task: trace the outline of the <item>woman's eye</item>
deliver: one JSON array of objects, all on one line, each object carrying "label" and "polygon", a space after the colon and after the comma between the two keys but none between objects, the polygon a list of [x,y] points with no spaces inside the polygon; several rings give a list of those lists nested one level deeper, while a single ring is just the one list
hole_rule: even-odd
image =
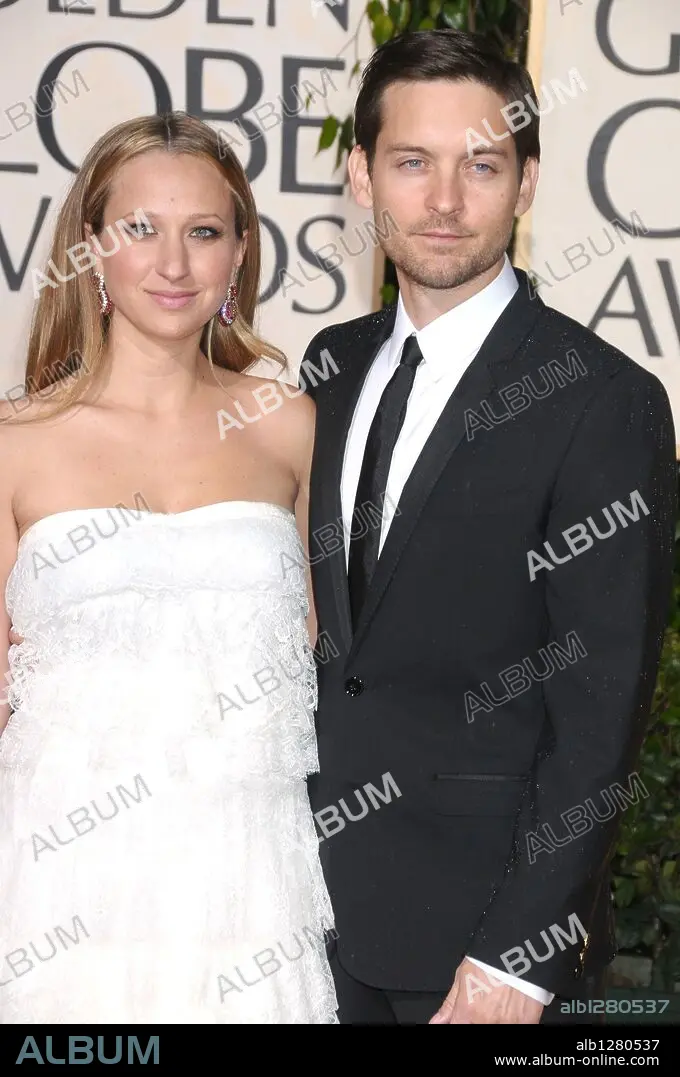
[{"label": "woman's eye", "polygon": [[192,234],[196,235],[198,233],[197,238],[206,239],[215,237],[219,234],[216,229],[208,226],[200,226],[193,230]]},{"label": "woman's eye", "polygon": [[[156,230],[151,225],[138,221],[136,222],[126,222],[127,227],[132,234],[140,239],[146,236],[157,234]],[[200,226],[192,230],[191,235],[201,239],[208,239],[213,238],[220,234],[217,229],[207,226]]]},{"label": "woman's eye", "polygon": [[133,222],[126,222],[127,227],[138,239],[142,238],[146,235],[150,235],[155,233],[155,229],[150,225],[144,222],[138,221]]}]

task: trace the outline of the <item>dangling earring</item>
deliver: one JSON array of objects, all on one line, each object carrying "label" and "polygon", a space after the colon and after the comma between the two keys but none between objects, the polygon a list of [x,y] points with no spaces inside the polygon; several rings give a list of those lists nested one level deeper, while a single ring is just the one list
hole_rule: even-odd
[{"label": "dangling earring", "polygon": [[95,271],[94,276],[99,298],[100,306],[100,311],[103,316],[107,316],[113,311],[113,305],[106,289],[104,277],[101,273]]},{"label": "dangling earring", "polygon": [[220,322],[224,327],[232,324],[236,316],[237,298],[237,287],[235,282],[230,282],[228,289],[227,296],[219,310],[218,315]]}]

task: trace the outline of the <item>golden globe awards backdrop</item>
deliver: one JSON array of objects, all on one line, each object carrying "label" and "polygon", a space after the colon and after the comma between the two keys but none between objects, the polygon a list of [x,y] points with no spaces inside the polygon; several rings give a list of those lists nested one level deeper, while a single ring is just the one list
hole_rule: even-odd
[{"label": "golden globe awards backdrop", "polygon": [[[39,294],[56,211],[74,171],[93,142],[109,127],[130,117],[175,108],[207,120],[236,152],[252,182],[262,224],[263,256],[259,329],[298,364],[309,340],[322,326],[366,313],[374,307],[373,279],[375,235],[364,227],[368,219],[342,187],[344,169],[334,172],[335,150],[315,154],[321,126],[328,113],[343,116],[351,111],[357,84],[348,77],[357,57],[370,54],[371,43],[365,20],[357,42],[351,40],[365,4],[360,0],[145,0],[0,0],[0,35],[3,45],[0,85],[0,303],[3,323],[3,346],[0,358],[0,393],[22,383],[28,327],[35,294]],[[74,271],[64,252],[60,275]]]},{"label": "golden globe awards backdrop", "polygon": [[[263,239],[260,330],[288,353],[295,367],[309,339],[322,326],[365,313],[375,307],[375,233],[342,185],[343,169],[334,172],[335,151],[315,153],[325,115],[350,113],[357,85],[348,78],[356,59],[369,56],[372,46],[365,19],[356,41],[352,39],[364,7],[363,0],[0,0],[0,32],[3,45],[0,91],[0,295],[4,331],[0,368],[0,393],[21,382],[31,307],[39,290],[55,213],[73,172],[93,141],[109,127],[131,116],[177,107],[209,121],[239,156],[251,180],[261,216]],[[655,373],[667,386],[680,432],[680,204],[677,178],[680,155],[680,0],[532,0],[529,66],[540,98],[543,159],[535,207],[519,225],[515,262],[531,271],[537,291],[550,304],[581,321]],[[519,102],[511,121],[521,126],[526,106]]]},{"label": "golden globe awards backdrop", "polygon": [[[542,164],[536,199],[528,220],[524,218],[519,230],[515,263],[533,271],[539,295],[548,303],[586,325],[661,378],[673,403],[677,442],[680,435],[680,0],[533,0],[529,65],[536,89],[540,88]],[[568,92],[559,93],[560,81]]]}]

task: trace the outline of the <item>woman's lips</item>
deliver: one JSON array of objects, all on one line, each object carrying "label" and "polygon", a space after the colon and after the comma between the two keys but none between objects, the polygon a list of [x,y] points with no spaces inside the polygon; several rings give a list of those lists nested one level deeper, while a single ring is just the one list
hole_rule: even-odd
[{"label": "woman's lips", "polygon": [[150,291],[148,294],[161,306],[167,309],[176,309],[187,305],[195,298],[198,293],[194,292],[170,292]]}]

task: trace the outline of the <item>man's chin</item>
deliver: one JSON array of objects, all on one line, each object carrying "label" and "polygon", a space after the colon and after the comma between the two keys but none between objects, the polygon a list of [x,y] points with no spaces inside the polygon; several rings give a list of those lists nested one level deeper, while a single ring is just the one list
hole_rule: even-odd
[{"label": "man's chin", "polygon": [[413,283],[421,287],[436,290],[446,290],[456,288],[467,283],[482,272],[477,266],[465,265],[445,266],[434,268],[431,264],[426,265],[404,265],[398,267]]},{"label": "man's chin", "polygon": [[456,258],[451,254],[445,259],[435,253],[427,257],[410,257],[400,252],[393,252],[392,260],[399,271],[417,286],[435,290],[447,290],[460,287],[479,277],[493,267],[503,255],[505,248],[487,252],[466,252],[468,257],[463,257],[462,252]]}]

